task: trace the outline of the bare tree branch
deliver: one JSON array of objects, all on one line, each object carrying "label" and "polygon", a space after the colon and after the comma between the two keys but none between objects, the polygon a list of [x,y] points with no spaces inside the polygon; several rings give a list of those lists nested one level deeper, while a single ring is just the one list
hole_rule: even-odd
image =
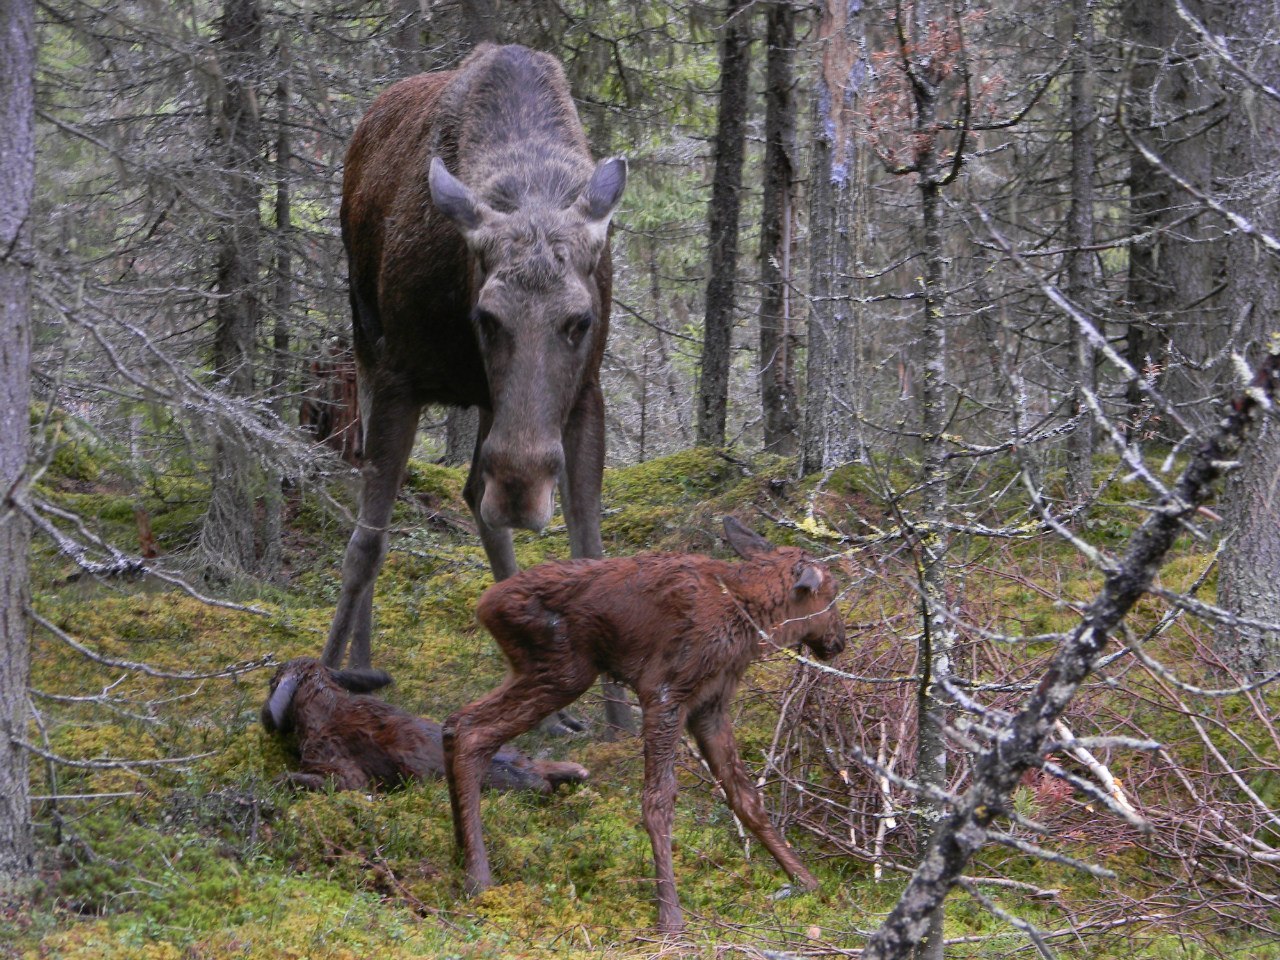
[{"label": "bare tree branch", "polygon": [[973,765],[973,783],[936,831],[929,850],[890,915],[863,952],[864,960],[905,960],[926,932],[929,918],[959,880],[971,857],[991,839],[991,824],[1006,811],[1008,799],[1023,772],[1039,765],[1054,726],[1086,678],[1092,673],[1112,632],[1117,629],[1134,604],[1144,595],[1183,525],[1210,496],[1215,482],[1237,462],[1250,433],[1269,409],[1280,385],[1280,345],[1273,345],[1249,389],[1232,401],[1216,432],[1199,448],[1174,487],[1131,538],[1125,557],[1107,573],[1105,583],[1023,707]]}]

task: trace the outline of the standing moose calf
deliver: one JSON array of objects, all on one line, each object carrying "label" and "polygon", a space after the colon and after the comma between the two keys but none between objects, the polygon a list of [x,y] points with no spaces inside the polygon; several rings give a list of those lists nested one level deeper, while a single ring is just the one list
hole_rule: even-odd
[{"label": "standing moose calf", "polygon": [[725,520],[726,537],[745,562],[732,563],[692,554],[644,554],[628,558],[553,562],[534,567],[491,587],[479,600],[478,617],[502,647],[511,671],[500,687],[452,715],[443,726],[443,741],[456,841],[465,865],[469,892],[480,892],[492,883],[480,822],[479,791],[485,767],[499,746],[578,698],[605,671],[635,690],[643,711],[645,762],[643,817],[654,850],[659,929],[672,933],[683,927],[672,864],[672,828],[676,790],[675,753],[682,726],[687,726],[734,812],[799,885],[813,890],[818,883],[770,823],[761,798],[740,759],[727,712],[734,691],[766,637],[780,645],[806,644],[821,659],[833,657],[845,647],[845,631],[835,603],[838,588],[829,570],[800,548],[777,548],[730,517]]}]

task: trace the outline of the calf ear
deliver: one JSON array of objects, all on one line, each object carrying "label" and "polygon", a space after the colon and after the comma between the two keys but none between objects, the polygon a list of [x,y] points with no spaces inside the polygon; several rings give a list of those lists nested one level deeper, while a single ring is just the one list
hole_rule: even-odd
[{"label": "calf ear", "polygon": [[366,669],[348,669],[344,670],[331,670],[331,676],[338,685],[353,693],[368,693],[382,688],[389,685],[393,682],[389,674],[382,670]]},{"label": "calf ear", "polygon": [[825,574],[821,567],[815,564],[806,564],[795,584],[794,590],[798,593],[813,593],[821,588]]},{"label": "calf ear", "polygon": [[429,176],[429,187],[433,204],[463,232],[464,236],[476,230],[484,221],[488,207],[477,199],[471,190],[448,171],[443,161],[438,156],[431,161]]},{"label": "calf ear", "polygon": [[288,722],[288,714],[292,699],[298,683],[297,673],[287,673],[272,691],[267,702],[263,707],[261,713],[261,722],[268,733],[287,732],[291,726]]},{"label": "calf ear", "polygon": [[723,521],[726,539],[741,558],[747,559],[757,554],[775,551],[775,546],[766,539],[743,525],[734,517],[726,516]]}]

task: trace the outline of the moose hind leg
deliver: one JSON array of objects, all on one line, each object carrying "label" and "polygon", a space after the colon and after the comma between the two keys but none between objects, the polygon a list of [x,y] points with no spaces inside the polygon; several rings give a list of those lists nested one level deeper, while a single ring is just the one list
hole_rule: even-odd
[{"label": "moose hind leg", "polygon": [[770,822],[762,799],[740,758],[731,725],[718,700],[714,705],[693,714],[689,721],[689,728],[712,773],[723,789],[729,806],[742,822],[760,841],[795,882],[807,890],[817,889],[818,881],[803,864]]},{"label": "moose hind leg", "polygon": [[365,426],[365,446],[366,458],[357,524],[344,554],[341,592],[322,658],[324,665],[335,668],[340,666],[350,640],[350,662],[351,667],[369,667],[371,660],[370,641],[374,584],[386,554],[388,530],[395,499],[399,490],[417,429],[420,407],[407,399],[378,390],[375,385]]},{"label": "moose hind leg", "polygon": [[492,759],[503,743],[533,728],[540,720],[570,703],[588,689],[594,680],[594,674],[589,674],[581,681],[566,686],[561,677],[555,679],[516,675],[509,676],[498,688],[449,717],[442,728],[442,741],[456,846],[465,868],[467,893],[475,894],[491,886],[491,873],[484,841],[479,806],[480,787]]}]

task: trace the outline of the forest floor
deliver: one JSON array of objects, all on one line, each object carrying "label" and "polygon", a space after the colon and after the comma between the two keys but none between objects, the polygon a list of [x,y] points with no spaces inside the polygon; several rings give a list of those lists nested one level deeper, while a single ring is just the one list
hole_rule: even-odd
[{"label": "forest floor", "polygon": [[[665,943],[655,935],[649,840],[640,823],[642,764],[639,741],[529,734],[518,742],[529,753],[580,762],[592,772],[588,783],[547,797],[486,793],[482,810],[497,887],[467,899],[453,855],[447,791],[436,781],[384,793],[291,793],[275,783],[291,762],[288,744],[266,734],[257,720],[271,668],[200,680],[155,676],[120,665],[145,662],[155,673],[216,674],[232,663],[319,654],[335,600],[347,524],[303,489],[290,498],[285,571],[278,582],[236,590],[234,601],[253,610],[222,608],[152,582],[88,583],[44,544],[37,544],[32,599],[38,615],[103,658],[94,662],[44,628],[32,640],[33,739],[53,754],[89,761],[121,757],[135,765],[63,767],[33,757],[32,778],[42,862],[41,885],[32,901],[0,908],[0,956],[77,958],[380,958],[854,956],[897,897],[912,850],[906,809],[886,837],[879,879],[861,829],[875,831],[879,788],[871,776],[819,743],[806,767],[800,745],[765,790],[791,841],[823,883],[814,894],[780,897],[787,878],[755,842],[745,843],[692,750],[682,747],[675,835],[677,885],[690,925],[683,939]],[[1115,871],[1111,880],[1006,851],[975,864],[1007,910],[1049,932],[1061,956],[1097,958],[1280,957],[1280,947],[1239,925],[1229,885],[1211,910],[1158,849],[1081,798],[1032,780],[1014,798],[1020,812],[1047,823],[1062,851]],[[437,720],[491,687],[503,674],[503,661],[472,613],[490,577],[460,495],[464,472],[415,462],[396,518],[401,527],[377,589],[375,663],[396,678],[388,699]],[[833,552],[825,527],[864,530],[886,521],[854,474],[792,484],[782,460],[741,462],[709,451],[692,451],[606,475],[604,535],[609,555],[651,548],[723,552],[718,517],[730,511],[768,535]],[[974,548],[963,556],[967,612],[1015,615],[1028,636],[1062,628],[1098,578],[1076,555],[1043,538],[1019,548]],[[910,670],[915,603],[909,558],[886,547],[883,555],[860,554],[846,598],[852,663],[864,670],[869,649],[880,651],[883,671]],[[133,537],[134,508],[146,506],[162,550],[178,551],[198,523],[198,490],[176,486],[123,492],[90,477],[46,479],[48,496],[118,543]],[[780,652],[754,667],[735,714],[745,759],[755,769],[778,754],[780,704],[807,669]],[[1026,936],[961,892],[948,901],[948,957],[1003,957],[1033,954]],[[846,678],[835,695],[813,693],[786,736],[827,735],[881,694]],[[517,536],[521,564],[568,555],[559,518],[546,534]],[[851,800],[873,807],[862,819],[815,813],[805,798],[845,787]],[[1148,768],[1123,768],[1136,798],[1165,790],[1152,805],[1170,806],[1172,793]],[[1164,574],[1170,583],[1192,581],[1211,548],[1190,544]],[[1095,535],[1120,542],[1138,512],[1125,506],[1096,518]],[[1001,653],[1008,673],[1028,677],[1048,653],[1042,644],[1025,655]],[[1135,714],[1101,684],[1088,698],[1101,715]],[[909,693],[883,706],[890,730],[904,731]],[[601,713],[594,693],[578,707],[591,720]],[[764,516],[798,519],[798,528],[769,524]]]}]

